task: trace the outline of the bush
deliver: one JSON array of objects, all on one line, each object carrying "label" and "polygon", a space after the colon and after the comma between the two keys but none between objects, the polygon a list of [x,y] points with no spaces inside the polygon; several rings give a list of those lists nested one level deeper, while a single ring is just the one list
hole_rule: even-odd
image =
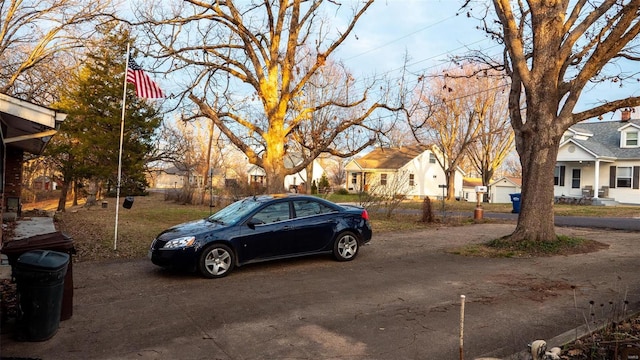
[{"label": "bush", "polygon": [[339,188],[336,192],[335,190],[335,194],[340,195],[349,195],[349,191],[347,189],[343,188]]}]

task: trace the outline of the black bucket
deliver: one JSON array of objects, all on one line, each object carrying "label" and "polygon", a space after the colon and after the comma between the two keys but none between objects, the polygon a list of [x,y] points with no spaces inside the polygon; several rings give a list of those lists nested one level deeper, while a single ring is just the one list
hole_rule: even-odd
[{"label": "black bucket", "polygon": [[129,209],[132,207],[134,201],[134,197],[132,196],[126,196],[123,205],[124,208]]}]

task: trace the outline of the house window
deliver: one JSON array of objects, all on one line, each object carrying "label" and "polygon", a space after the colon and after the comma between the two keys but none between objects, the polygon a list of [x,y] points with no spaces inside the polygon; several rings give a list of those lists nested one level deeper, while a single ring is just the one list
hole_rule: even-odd
[{"label": "house window", "polygon": [[352,184],[356,184],[357,182],[357,173],[352,173],[352,177],[351,182]]},{"label": "house window", "polygon": [[618,167],[616,173],[616,187],[620,187],[624,188],[625,187],[630,188],[632,184],[632,167]]},{"label": "house window", "polygon": [[638,132],[626,132],[626,135],[625,146],[630,147],[637,147],[638,145]]},{"label": "house window", "polygon": [[415,179],[414,174],[409,174],[409,186],[414,186],[415,184]]},{"label": "house window", "polygon": [[436,163],[436,159],[435,154],[431,153],[429,153],[429,163],[435,164]]},{"label": "house window", "polygon": [[380,175],[380,185],[385,186],[387,185],[387,174],[384,173]]},{"label": "house window", "polygon": [[564,186],[564,182],[565,182],[564,178],[565,170],[565,166],[556,166],[554,170],[554,185],[557,186]]},{"label": "house window", "polygon": [[573,169],[572,172],[572,186],[570,186],[574,189],[576,189],[580,188],[580,184],[581,170],[579,169]]}]

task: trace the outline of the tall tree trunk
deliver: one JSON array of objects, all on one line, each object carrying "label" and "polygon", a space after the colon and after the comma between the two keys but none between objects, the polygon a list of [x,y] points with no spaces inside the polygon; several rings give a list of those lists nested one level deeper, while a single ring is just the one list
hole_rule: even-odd
[{"label": "tall tree trunk", "polygon": [[73,184],[73,199],[72,206],[77,206],[78,204],[78,195],[79,187],[78,180],[76,179],[74,179]]},{"label": "tall tree trunk", "polygon": [[59,189],[61,190],[57,208],[57,212],[58,211],[64,212],[65,211],[67,195],[68,195],[69,185],[69,180],[65,179],[62,184],[61,188]]},{"label": "tall tree trunk", "polygon": [[[276,194],[285,192],[284,185],[284,179],[286,171],[284,159],[286,154],[285,149],[285,142],[281,139],[285,138],[283,127],[283,120],[271,120],[269,132],[264,134],[266,148],[263,157],[263,168],[266,174],[266,189],[267,193]],[[277,119],[278,117],[273,117]]]},{"label": "tall tree trunk", "polygon": [[307,165],[306,170],[306,179],[305,181],[306,193],[310,194],[311,192],[311,187],[313,179],[314,173],[313,175],[314,162],[312,161]]},{"label": "tall tree trunk", "polygon": [[[554,188],[553,175],[558,152],[559,141],[563,131],[552,126],[540,125],[517,134],[516,146],[522,163],[522,177],[521,206],[517,226],[510,238],[514,241],[557,241],[554,222]],[[537,124],[550,123],[555,120],[555,116],[547,112],[547,115],[529,114],[533,116],[544,116],[550,119],[549,121],[538,121]]]},{"label": "tall tree trunk", "polygon": [[446,171],[445,171],[447,190],[447,194],[446,199],[449,200],[454,200],[455,198],[455,178],[456,172],[453,168]]},{"label": "tall tree trunk", "polygon": [[285,193],[284,184],[284,166],[280,167],[276,166],[270,166],[265,164],[266,180],[266,192],[272,194]]},{"label": "tall tree trunk", "polygon": [[200,200],[200,204],[204,204],[205,194],[206,194],[206,190],[212,186],[210,176],[212,175],[211,160],[212,145],[214,134],[214,122],[210,120],[209,135],[207,150],[206,161],[207,164],[206,169],[204,176],[203,188]]}]

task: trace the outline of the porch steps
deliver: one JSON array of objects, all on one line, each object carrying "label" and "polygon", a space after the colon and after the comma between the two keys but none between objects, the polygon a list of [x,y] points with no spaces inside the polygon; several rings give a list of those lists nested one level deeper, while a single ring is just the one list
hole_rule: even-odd
[{"label": "porch steps", "polygon": [[614,199],[608,198],[594,198],[596,199],[592,199],[592,205],[601,206],[615,206],[619,205],[619,202],[615,201]]}]

